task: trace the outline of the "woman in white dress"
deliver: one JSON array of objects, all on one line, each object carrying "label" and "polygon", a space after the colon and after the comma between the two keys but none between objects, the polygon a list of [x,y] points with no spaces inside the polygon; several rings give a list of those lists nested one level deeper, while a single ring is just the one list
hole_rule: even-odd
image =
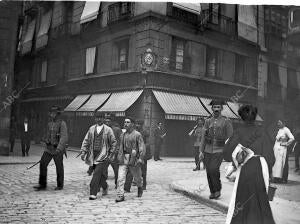
[{"label": "woman in white dress", "polygon": [[275,163],[272,170],[273,177],[273,181],[276,183],[281,183],[282,181],[283,170],[284,168],[287,152],[287,146],[288,146],[294,141],[294,137],[289,129],[285,125],[283,121],[279,120],[277,124],[279,129],[276,138],[274,146]]}]

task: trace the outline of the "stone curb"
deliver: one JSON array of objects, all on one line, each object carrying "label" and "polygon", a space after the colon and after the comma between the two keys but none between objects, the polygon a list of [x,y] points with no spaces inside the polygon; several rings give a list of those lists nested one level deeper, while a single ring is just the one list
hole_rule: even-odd
[{"label": "stone curb", "polygon": [[229,207],[221,203],[217,200],[212,200],[203,196],[200,195],[195,192],[192,192],[179,185],[178,185],[176,182],[169,185],[172,190],[178,193],[180,193],[202,204],[204,204],[212,208],[222,212],[226,214]]}]

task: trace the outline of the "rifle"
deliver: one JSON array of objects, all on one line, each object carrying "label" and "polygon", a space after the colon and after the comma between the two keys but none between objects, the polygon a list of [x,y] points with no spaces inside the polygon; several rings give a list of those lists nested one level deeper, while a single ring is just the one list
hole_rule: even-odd
[{"label": "rifle", "polygon": [[41,160],[39,160],[39,161],[28,167],[27,166],[27,170],[31,169],[32,168],[41,162]]},{"label": "rifle", "polygon": [[82,153],[82,151],[80,151],[80,153],[74,158],[78,158]]}]

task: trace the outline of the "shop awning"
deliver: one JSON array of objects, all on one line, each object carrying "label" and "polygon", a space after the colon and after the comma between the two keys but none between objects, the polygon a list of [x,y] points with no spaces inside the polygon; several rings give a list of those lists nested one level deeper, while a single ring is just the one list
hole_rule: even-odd
[{"label": "shop awning", "polygon": [[99,94],[96,94],[92,95],[88,101],[76,111],[80,112],[93,112],[102,105],[107,100],[110,95],[110,93],[103,93]]},{"label": "shop awning", "polygon": [[82,24],[96,19],[99,11],[100,6],[100,2],[90,1],[86,1],[85,4],[80,20],[80,24]]},{"label": "shop awning", "polygon": [[209,116],[209,114],[202,105],[198,98],[199,97],[194,96],[179,94],[175,93],[165,92],[153,90],[153,93],[157,100],[160,105],[165,112],[165,118],[167,119],[180,120],[195,120],[200,116]]},{"label": "shop awning", "polygon": [[37,37],[36,42],[36,49],[42,48],[43,47],[47,45],[48,39],[48,33],[51,22],[52,16],[52,10],[49,10],[47,13],[42,16],[41,22]]},{"label": "shop awning", "polygon": [[110,112],[115,113],[116,116],[125,116],[125,112],[139,97],[142,93],[144,91],[140,90],[135,90],[137,91],[128,91],[113,93],[111,95],[107,101],[98,111],[106,112]]},{"label": "shop awning", "polygon": [[89,97],[91,95],[78,95],[64,110],[65,111],[73,112],[77,110]]},{"label": "shop awning", "polygon": [[25,36],[23,41],[22,44],[21,52],[23,55],[30,52],[32,48],[32,42],[34,34],[36,24],[36,20],[32,20],[29,24],[25,33]]},{"label": "shop awning", "polygon": [[[241,105],[242,107],[242,104],[235,103],[231,102],[227,102],[228,105],[231,110],[240,118],[238,114],[238,110]],[[263,120],[259,114],[257,114],[256,121],[258,121],[262,122]]]},{"label": "shop awning", "polygon": [[73,98],[72,97],[67,95],[68,96],[59,96],[43,97],[35,97],[22,100],[21,102],[31,102],[46,101],[64,100],[68,100]]},{"label": "shop awning", "polygon": [[184,10],[197,14],[200,14],[201,8],[200,3],[175,3],[174,1],[173,6],[174,7],[176,7],[181,9]]},{"label": "shop awning", "polygon": [[[228,118],[233,119],[239,119],[239,117],[233,113],[227,104],[223,106],[223,108],[222,115]],[[211,101],[212,100],[207,98],[201,97],[200,98],[200,99],[203,104],[206,108],[211,114],[213,113],[210,105],[209,104]]]}]

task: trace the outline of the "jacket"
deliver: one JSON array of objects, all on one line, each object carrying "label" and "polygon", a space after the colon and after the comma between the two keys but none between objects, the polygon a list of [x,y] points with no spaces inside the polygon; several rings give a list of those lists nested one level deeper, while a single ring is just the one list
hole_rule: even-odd
[{"label": "jacket", "polygon": [[[144,160],[145,155],[146,151],[145,145],[141,133],[135,130],[134,129],[131,133],[127,133],[127,132],[121,134],[120,140],[121,140],[120,144],[120,148],[118,154],[118,162],[120,165],[124,165],[124,150],[128,150],[131,158],[131,154],[132,150],[136,150],[137,151],[136,162],[134,165],[137,165],[137,160],[139,159]],[[129,144],[125,146],[126,143],[128,143]]]},{"label": "jacket", "polygon": [[211,117],[206,119],[203,128],[200,145],[200,149],[202,152],[213,153],[222,153],[225,143],[226,140],[232,136],[233,132],[233,128],[230,120],[223,116],[221,116],[217,118]]},{"label": "jacket", "polygon": [[60,119],[58,119],[53,121],[48,122],[47,127],[46,136],[44,140],[47,145],[46,149],[45,151],[53,155],[58,153],[57,150],[60,152],[64,152],[68,141],[68,135],[66,122]]},{"label": "jacket", "polygon": [[[94,126],[91,126],[86,134],[81,147],[81,153],[87,156],[85,158],[85,163],[90,166],[94,165],[92,164],[97,164],[104,161],[97,161],[99,160],[94,161],[93,149],[94,147],[94,135],[96,127],[96,125],[92,125]],[[109,156],[115,152],[117,142],[112,129],[108,126],[104,124],[103,125],[103,131],[102,146],[102,150],[108,150],[108,156]],[[108,157],[104,159],[108,159]]]},{"label": "jacket", "polygon": [[240,144],[250,149],[254,152],[255,155],[259,155],[264,157],[268,165],[269,169],[274,165],[275,160],[272,143],[268,137],[262,126],[257,126],[257,125],[253,123],[254,124],[245,124],[237,129],[236,130],[233,135],[227,142],[224,148],[224,153],[223,151],[224,159],[227,161],[232,161],[232,153],[238,144]]}]

